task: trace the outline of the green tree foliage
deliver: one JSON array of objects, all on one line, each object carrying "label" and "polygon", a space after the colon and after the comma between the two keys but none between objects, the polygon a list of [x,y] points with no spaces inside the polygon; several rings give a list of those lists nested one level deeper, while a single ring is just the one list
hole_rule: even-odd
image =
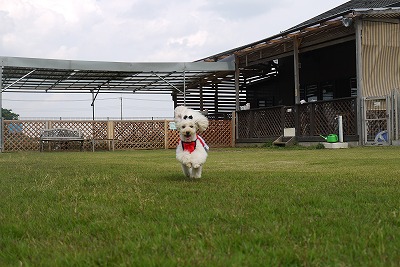
[{"label": "green tree foliage", "polygon": [[18,120],[19,116],[19,114],[13,113],[11,109],[3,109],[2,107],[1,111],[2,117],[6,120]]}]

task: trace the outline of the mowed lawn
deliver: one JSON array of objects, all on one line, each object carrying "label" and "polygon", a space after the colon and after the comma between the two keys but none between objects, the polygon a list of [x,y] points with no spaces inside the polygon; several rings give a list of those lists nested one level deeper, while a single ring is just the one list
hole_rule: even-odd
[{"label": "mowed lawn", "polygon": [[183,177],[174,150],[96,152],[25,152],[0,154],[0,266],[400,266],[400,147],[360,147],[340,150],[316,149],[250,148],[211,149],[201,180],[191,180]]}]

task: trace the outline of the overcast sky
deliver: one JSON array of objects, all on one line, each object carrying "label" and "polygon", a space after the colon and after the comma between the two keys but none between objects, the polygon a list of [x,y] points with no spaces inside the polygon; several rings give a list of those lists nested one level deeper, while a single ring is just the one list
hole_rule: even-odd
[{"label": "overcast sky", "polygon": [[[195,0],[88,0],[0,0],[0,56],[6,56],[103,61],[140,62],[172,62],[193,61],[243,45],[269,37],[287,29],[346,2],[342,0],[325,1],[321,0]],[[68,95],[54,94],[18,94],[5,92],[3,96],[3,108],[11,109],[22,117],[28,118],[57,117],[92,117],[91,94]],[[99,94],[95,109],[96,117],[119,117],[121,113],[121,96],[123,117],[171,117],[173,113],[173,105],[170,96],[124,95]]]}]

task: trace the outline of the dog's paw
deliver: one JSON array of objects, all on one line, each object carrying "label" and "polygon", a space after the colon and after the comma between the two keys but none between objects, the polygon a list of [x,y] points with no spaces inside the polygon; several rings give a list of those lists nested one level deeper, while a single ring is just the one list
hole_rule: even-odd
[{"label": "dog's paw", "polygon": [[192,173],[190,177],[190,178],[195,179],[200,179],[201,177],[201,172],[196,172],[198,173]]},{"label": "dog's paw", "polygon": [[201,167],[201,164],[195,163],[197,164],[193,164],[193,168],[195,168],[196,169]]},{"label": "dog's paw", "polygon": [[185,164],[188,168],[192,168],[192,163],[188,162]]}]

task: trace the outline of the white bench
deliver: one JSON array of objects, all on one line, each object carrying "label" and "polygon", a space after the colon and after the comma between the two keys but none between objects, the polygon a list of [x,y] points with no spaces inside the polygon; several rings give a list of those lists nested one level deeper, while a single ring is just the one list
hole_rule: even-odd
[{"label": "white bench", "polygon": [[40,151],[43,151],[45,141],[46,142],[48,143],[53,142],[68,142],[79,141],[80,143],[80,150],[83,151],[83,147],[84,137],[80,130],[75,130],[64,128],[54,128],[52,129],[48,129],[42,130],[40,137]]}]

